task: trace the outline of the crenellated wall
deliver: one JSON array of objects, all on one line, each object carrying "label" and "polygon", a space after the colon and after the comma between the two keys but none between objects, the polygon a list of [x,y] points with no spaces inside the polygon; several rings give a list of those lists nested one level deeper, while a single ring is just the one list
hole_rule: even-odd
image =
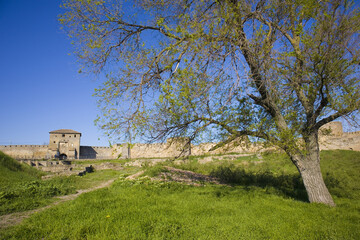
[{"label": "crenellated wall", "polygon": [[344,137],[359,136],[360,136],[360,131],[356,131],[354,132],[344,132],[342,136]]},{"label": "crenellated wall", "polygon": [[87,146],[80,146],[80,159],[114,159],[118,157],[113,153],[113,148],[109,147],[105,147]]},{"label": "crenellated wall", "polygon": [[319,140],[320,150],[333,150],[337,149],[348,150],[360,151],[360,131],[350,132],[343,132],[343,127],[341,122],[331,122],[320,128],[319,135]]},{"label": "crenellated wall", "polygon": [[145,144],[137,143],[131,146],[130,149],[130,157],[133,158],[161,158],[181,156],[187,155],[191,155],[191,148],[187,147],[186,148],[186,144],[170,142],[169,141],[165,143],[161,143]]},{"label": "crenellated wall", "polygon": [[[255,144],[245,139],[240,139],[215,150],[210,152],[208,151],[217,144],[215,143],[205,143],[197,145],[188,145],[188,139],[170,139],[165,143],[144,144],[140,143],[132,144],[116,144],[110,147],[80,146],[80,159],[105,159],[128,158],[170,158],[189,155],[197,155],[227,153],[233,152],[240,153],[253,153],[265,150],[261,144]],[[319,140],[320,150],[330,150],[339,149],[360,151],[360,131],[354,132],[343,132],[341,122],[333,122],[320,129]],[[1,151],[17,159],[49,159],[53,158],[53,149],[47,145],[10,145],[6,146],[0,146]]]},{"label": "crenellated wall", "polygon": [[4,146],[0,146],[0,151],[1,151],[10,156],[11,156],[16,159],[49,159],[50,157],[48,151],[48,145],[6,145]]},{"label": "crenellated wall", "polygon": [[360,132],[356,133],[346,133],[341,136],[342,137],[334,136],[321,136],[319,139],[320,150],[334,150],[338,149],[347,150],[360,151]]}]

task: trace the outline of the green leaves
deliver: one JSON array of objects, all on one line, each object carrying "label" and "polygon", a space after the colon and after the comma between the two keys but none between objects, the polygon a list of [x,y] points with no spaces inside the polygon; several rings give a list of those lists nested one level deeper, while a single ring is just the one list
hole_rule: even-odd
[{"label": "green leaves", "polygon": [[67,0],[62,4],[66,11],[59,20],[74,39],[76,50],[84,70],[108,74],[102,85],[95,92],[102,115],[97,123],[110,134],[126,136],[129,131],[135,131],[140,135],[147,135],[154,139],[175,135],[199,136],[207,128],[217,132],[220,140],[234,132],[252,134],[258,137],[260,132],[274,143],[294,147],[294,138],[301,137],[305,129],[315,129],[316,124],[324,118],[328,121],[339,116],[351,114],[359,108],[359,81],[358,74],[359,50],[357,42],[359,35],[359,14],[344,1],[317,1],[313,0],[252,2],[244,1],[210,1],[174,2],[158,0],[137,2],[131,5],[124,1],[85,1]]}]

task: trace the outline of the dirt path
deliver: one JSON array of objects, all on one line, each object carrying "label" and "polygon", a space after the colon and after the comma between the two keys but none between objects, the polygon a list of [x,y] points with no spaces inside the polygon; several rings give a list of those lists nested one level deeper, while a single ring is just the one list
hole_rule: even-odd
[{"label": "dirt path", "polygon": [[107,187],[111,185],[114,181],[116,179],[113,179],[106,181],[95,187],[87,189],[79,190],[78,191],[78,192],[74,194],[57,197],[56,197],[58,200],[44,207],[27,211],[23,212],[18,212],[0,216],[0,229],[2,229],[15,225],[19,224],[26,218],[28,218],[34,213],[40,212],[47,209],[66,201],[73,200],[77,198],[80,195],[84,193],[90,192],[98,189]]},{"label": "dirt path", "polygon": [[[40,208],[23,212],[12,213],[7,215],[0,216],[0,229],[19,224],[26,218],[28,218],[34,213],[40,212],[47,209],[66,201],[73,200],[83,193],[91,192],[92,191],[110,186],[114,182],[114,178],[95,187],[87,189],[80,190],[75,194],[68,195],[57,197],[57,201],[52,203],[47,206]],[[164,178],[158,179],[157,180],[165,180],[169,177],[170,181],[176,181],[185,183],[193,185],[202,185],[198,183],[199,181],[206,182],[210,182],[216,184],[221,184],[217,178],[212,177],[205,175],[193,172],[175,168],[166,166],[165,168],[170,172],[163,172],[162,174]],[[140,171],[136,173],[125,178],[131,180],[135,179],[145,172],[144,171]]]}]

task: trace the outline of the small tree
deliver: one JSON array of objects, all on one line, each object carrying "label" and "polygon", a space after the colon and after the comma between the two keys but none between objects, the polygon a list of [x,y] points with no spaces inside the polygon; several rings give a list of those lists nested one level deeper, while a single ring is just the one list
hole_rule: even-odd
[{"label": "small tree", "polygon": [[132,4],[126,1],[76,0],[65,0],[63,6],[67,10],[60,18],[70,36],[74,38],[78,56],[84,67],[96,73],[106,72],[106,81],[96,92],[103,114],[99,119],[99,125],[110,134],[128,133],[129,129],[154,139],[178,136],[185,136],[194,141],[209,130],[213,137],[222,140],[218,147],[246,135],[263,139],[283,149],[300,172],[310,201],[335,206],[334,202],[325,185],[320,170],[318,131],[321,126],[338,118],[358,114],[360,101],[359,84],[359,12],[348,0],[318,0],[214,0],[190,1],[150,0],[136,1]]}]

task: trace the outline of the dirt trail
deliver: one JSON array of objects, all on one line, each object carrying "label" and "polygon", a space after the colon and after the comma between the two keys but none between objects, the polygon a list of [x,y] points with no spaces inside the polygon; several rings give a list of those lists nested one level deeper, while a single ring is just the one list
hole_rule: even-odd
[{"label": "dirt trail", "polygon": [[84,193],[90,192],[98,189],[107,187],[111,185],[114,181],[116,179],[112,179],[102,183],[99,185],[92,188],[87,189],[79,190],[74,194],[57,197],[56,197],[58,200],[44,207],[27,211],[23,212],[18,212],[0,216],[0,229],[3,229],[20,223],[26,218],[28,218],[34,213],[40,212],[47,209],[66,201],[73,200],[77,198],[80,195]]},{"label": "dirt trail", "polygon": [[[7,215],[0,216],[0,229],[6,228],[10,226],[16,225],[21,223],[23,219],[28,218],[34,213],[40,212],[47,209],[66,201],[73,200],[83,193],[91,192],[92,191],[109,186],[113,183],[115,179],[111,179],[95,187],[78,191],[76,194],[67,195],[58,197],[56,197],[58,200],[44,207],[36,209],[23,212],[12,213]],[[162,178],[156,180],[164,180],[176,181],[185,183],[193,185],[202,185],[197,182],[209,182],[222,185],[217,178],[212,177],[205,175],[193,172],[175,168],[166,166],[165,168],[170,172],[162,172]],[[127,177],[128,180],[133,180],[137,178],[145,172],[143,170]]]}]

